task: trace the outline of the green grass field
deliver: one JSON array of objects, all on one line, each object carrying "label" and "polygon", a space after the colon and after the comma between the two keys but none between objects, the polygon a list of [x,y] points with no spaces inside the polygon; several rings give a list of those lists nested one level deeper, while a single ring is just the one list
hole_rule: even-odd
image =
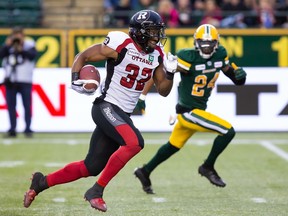
[{"label": "green grass field", "polygon": [[80,216],[101,215],[124,216],[232,216],[288,216],[288,133],[238,133],[235,138],[218,160],[216,164],[217,171],[227,184],[226,188],[218,188],[210,184],[206,178],[200,176],[197,172],[198,167],[206,157],[211,147],[211,143],[214,138],[215,134],[196,134],[183,149],[157,168],[151,176],[155,195],[148,195],[143,192],[139,182],[133,175],[134,168],[143,164],[154,155],[160,145],[167,141],[169,134],[165,133],[143,133],[146,143],[145,148],[127,164],[124,168],[110,183],[105,190],[104,197],[109,210],[104,214],[91,208],[88,202],[84,201],[83,196],[87,189],[93,185],[97,178],[93,177],[82,179],[68,184],[55,186],[39,194],[33,203],[28,209],[24,208],[22,202],[24,193],[29,187],[31,174],[36,171],[41,171],[45,174],[56,170],[69,162],[84,159],[87,150],[90,134],[54,134],[35,134],[34,138],[30,139],[20,136],[16,139],[0,139],[0,216]]}]

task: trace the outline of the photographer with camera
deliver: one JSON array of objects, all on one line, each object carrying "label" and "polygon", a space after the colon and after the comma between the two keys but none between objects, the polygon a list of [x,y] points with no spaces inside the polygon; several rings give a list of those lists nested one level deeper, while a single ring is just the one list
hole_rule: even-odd
[{"label": "photographer with camera", "polygon": [[25,35],[23,29],[20,27],[14,27],[10,36],[7,37],[4,45],[0,49],[0,59],[2,59],[2,66],[5,72],[5,77],[4,84],[6,91],[6,100],[8,108],[10,123],[10,128],[4,137],[8,138],[12,137],[16,137],[17,133],[16,132],[16,116],[17,94],[20,93],[25,113],[25,119],[26,127],[24,133],[26,137],[32,137],[33,132],[30,128],[31,124],[31,109],[32,85],[33,71],[35,67],[35,61],[37,54],[34,41],[25,39]]}]

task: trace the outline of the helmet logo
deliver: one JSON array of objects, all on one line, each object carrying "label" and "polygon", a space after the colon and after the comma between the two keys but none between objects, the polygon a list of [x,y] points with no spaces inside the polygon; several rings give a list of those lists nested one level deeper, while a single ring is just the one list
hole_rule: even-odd
[{"label": "helmet logo", "polygon": [[148,13],[149,12],[143,11],[141,11],[136,19],[138,21],[147,20],[148,16],[147,17]]}]

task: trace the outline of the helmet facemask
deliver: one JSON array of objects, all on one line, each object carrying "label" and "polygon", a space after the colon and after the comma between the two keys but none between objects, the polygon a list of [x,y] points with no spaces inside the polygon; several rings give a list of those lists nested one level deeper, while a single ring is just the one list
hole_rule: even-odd
[{"label": "helmet facemask", "polygon": [[200,55],[205,59],[209,59],[214,53],[218,47],[218,41],[216,40],[207,40],[197,39],[195,42],[195,46],[199,51]]},{"label": "helmet facemask", "polygon": [[219,44],[219,35],[217,29],[213,26],[209,24],[204,24],[200,26],[199,26],[196,31],[194,35],[194,43],[195,47],[199,52],[200,56],[204,58],[205,59],[210,59],[217,49]]},{"label": "helmet facemask", "polygon": [[150,53],[154,51],[154,47],[151,47],[148,42],[150,41],[148,40],[155,40],[159,46],[164,46],[167,40],[167,38],[165,34],[164,26],[158,25],[147,25],[144,23],[141,24],[142,28],[140,29],[133,29],[134,32],[135,30],[135,34],[132,36],[137,43],[142,47],[145,52]]},{"label": "helmet facemask", "polygon": [[155,43],[160,46],[164,46],[166,42],[167,38],[165,34],[165,25],[160,16],[160,15],[153,11],[148,10],[144,10],[135,14],[131,19],[129,26],[129,34],[136,43],[140,45],[143,50],[147,53],[149,53],[153,52],[155,47],[152,43],[156,42]]}]

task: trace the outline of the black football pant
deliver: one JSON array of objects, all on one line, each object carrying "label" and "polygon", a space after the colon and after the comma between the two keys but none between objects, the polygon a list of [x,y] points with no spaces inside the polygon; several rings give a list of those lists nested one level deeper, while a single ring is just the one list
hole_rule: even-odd
[{"label": "black football pant", "polygon": [[[96,125],[96,127],[92,135],[90,142],[89,150],[84,162],[91,176],[97,176],[104,168],[108,161],[110,157],[120,146],[129,145],[129,138],[131,141],[131,137],[137,137],[131,142],[136,143],[142,148],[144,147],[144,141],[142,136],[140,132],[134,125],[129,115],[117,106],[107,102],[101,99],[96,99],[93,105],[92,110],[92,118]],[[123,127],[127,128],[124,130],[118,129]]]}]

